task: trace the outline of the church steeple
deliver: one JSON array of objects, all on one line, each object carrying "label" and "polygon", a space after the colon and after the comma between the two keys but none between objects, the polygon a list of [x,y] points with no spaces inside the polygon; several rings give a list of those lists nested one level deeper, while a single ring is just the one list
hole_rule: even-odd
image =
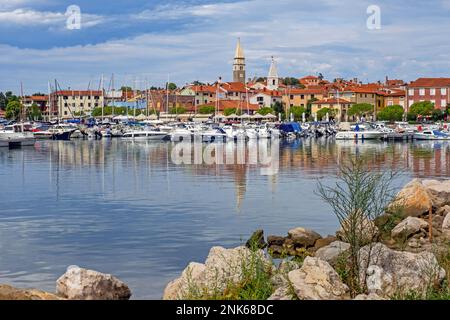
[{"label": "church steeple", "polygon": [[233,82],[240,82],[245,84],[246,80],[245,63],[245,59],[244,52],[241,46],[240,39],[239,37],[235,53],[233,68]]},{"label": "church steeple", "polygon": [[270,68],[267,81],[267,88],[271,90],[277,90],[279,87],[279,78],[276,63],[273,56],[272,55],[272,59]]}]

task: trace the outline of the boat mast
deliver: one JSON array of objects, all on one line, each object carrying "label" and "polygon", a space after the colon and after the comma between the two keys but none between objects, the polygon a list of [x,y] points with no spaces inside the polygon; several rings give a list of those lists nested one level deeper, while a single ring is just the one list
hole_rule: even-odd
[{"label": "boat mast", "polygon": [[48,97],[49,105],[47,106],[48,116],[48,120],[50,123],[51,117],[52,104],[51,93],[51,88],[50,81],[48,81]]},{"label": "boat mast", "polygon": [[101,117],[102,121],[103,124],[104,118],[104,76],[102,73],[101,78],[101,83],[100,81],[102,96],[102,103],[101,107],[102,115]]},{"label": "boat mast", "polygon": [[25,103],[24,99],[23,88],[23,83],[21,80],[20,84],[21,92],[21,121],[25,121],[26,119],[26,112],[24,103]]},{"label": "boat mast", "polygon": [[170,74],[168,74],[168,79],[166,87],[166,113],[168,116],[169,112],[169,86],[170,78]]},{"label": "boat mast", "polygon": [[112,88],[112,118],[114,118],[114,113],[115,109],[114,111],[115,103],[115,95],[114,78],[114,74],[113,72],[111,80]]}]

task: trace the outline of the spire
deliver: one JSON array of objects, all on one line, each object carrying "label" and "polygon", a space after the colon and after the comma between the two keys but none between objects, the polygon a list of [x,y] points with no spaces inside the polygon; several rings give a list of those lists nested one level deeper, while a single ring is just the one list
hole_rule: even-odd
[{"label": "spire", "polygon": [[238,41],[235,53],[235,59],[243,59],[245,58],[243,50],[241,46],[240,39],[239,37],[238,40]]},{"label": "spire", "polygon": [[273,56],[272,55],[272,59],[270,68],[268,77],[271,78],[278,78],[278,72],[277,70],[276,63]]},{"label": "spire", "polygon": [[278,90],[279,86],[279,80],[277,68],[275,60],[273,56],[272,57],[271,65],[270,67],[267,84],[267,88],[271,90]]}]

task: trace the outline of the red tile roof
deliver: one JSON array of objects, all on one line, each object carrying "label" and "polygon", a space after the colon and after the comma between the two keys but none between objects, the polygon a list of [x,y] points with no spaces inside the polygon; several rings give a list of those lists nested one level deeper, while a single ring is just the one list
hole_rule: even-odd
[{"label": "red tile roof", "polygon": [[276,90],[270,90],[266,88],[259,90],[253,90],[254,94],[257,94],[262,93],[267,95],[281,97],[282,95],[282,93]]},{"label": "red tile roof", "polygon": [[217,90],[216,86],[205,85],[201,85],[199,86],[191,86],[190,88],[195,92],[203,92],[212,93],[216,93],[216,89]]},{"label": "red tile roof", "polygon": [[407,86],[412,88],[425,87],[432,87],[430,88],[437,87],[446,87],[450,86],[450,78],[420,78],[415,81],[412,82]]},{"label": "red tile roof", "polygon": [[220,87],[225,90],[229,92],[245,92],[247,91],[246,88],[245,84],[244,84],[240,82],[225,82],[220,84]]},{"label": "red tile roof", "polygon": [[102,96],[102,91],[92,90],[86,90],[82,91],[78,90],[63,90],[61,91],[57,91],[56,94],[60,96],[90,96],[88,95],[97,96]]},{"label": "red tile roof", "polygon": [[[223,111],[225,109],[230,109],[234,108],[243,110],[245,112],[247,109],[251,111],[256,111],[260,109],[260,106],[256,104],[247,103],[246,101],[232,100],[219,100],[219,111]],[[203,106],[215,106],[216,101],[208,104],[197,106],[197,108],[199,108]]]},{"label": "red tile roof", "polygon": [[312,104],[353,104],[355,103],[348,100],[340,98],[327,98],[329,99],[325,99],[313,102]]},{"label": "red tile roof", "polygon": [[282,91],[282,94],[294,95],[311,94],[325,94],[326,92],[325,90],[321,88],[315,89],[297,89],[293,88],[295,89],[287,89]]}]

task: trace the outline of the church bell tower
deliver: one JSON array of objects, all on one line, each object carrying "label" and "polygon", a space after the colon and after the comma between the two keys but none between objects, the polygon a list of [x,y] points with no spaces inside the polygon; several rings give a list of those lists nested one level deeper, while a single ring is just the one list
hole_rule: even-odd
[{"label": "church bell tower", "polygon": [[233,68],[233,82],[240,82],[246,84],[245,58],[243,50],[241,46],[240,39],[238,39],[238,41],[235,53]]}]

